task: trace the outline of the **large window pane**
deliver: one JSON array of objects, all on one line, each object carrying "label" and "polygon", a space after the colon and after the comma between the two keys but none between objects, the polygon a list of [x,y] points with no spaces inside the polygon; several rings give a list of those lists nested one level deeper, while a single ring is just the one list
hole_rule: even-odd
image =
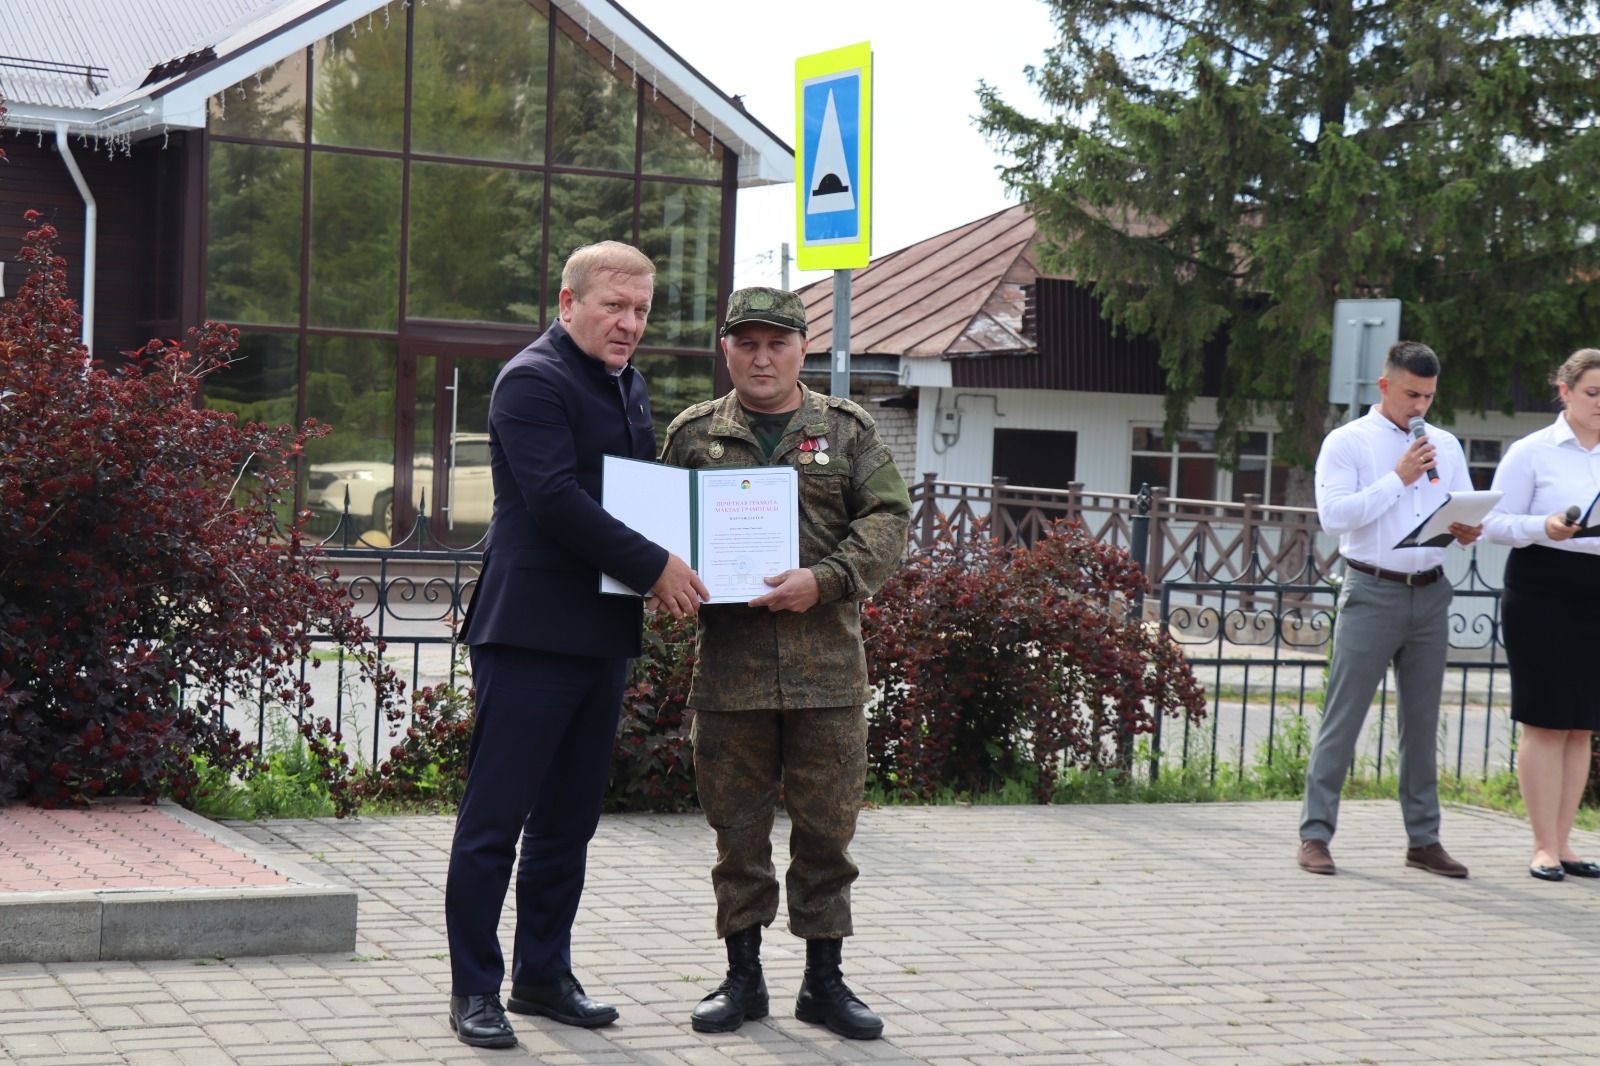
[{"label": "large window pane", "polygon": [[240,332],[237,350],[231,362],[205,378],[203,406],[209,409],[233,413],[241,420],[275,426],[294,423],[296,419],[298,372],[297,336],[293,334]]},{"label": "large window pane", "polygon": [[397,327],[401,167],[401,160],[315,151],[312,166],[312,200],[310,321],[317,326],[393,330]]},{"label": "large window pane", "polygon": [[[441,502],[437,487],[434,482],[435,464],[435,418],[438,396],[452,394],[442,392],[437,378],[440,359],[430,355],[419,355],[415,360],[415,411],[412,446],[412,478],[411,495],[413,502],[419,506],[425,504],[429,516],[438,514]],[[396,514],[395,518],[402,528],[386,532],[397,542],[409,537],[415,525],[415,514]]]},{"label": "large window pane", "polygon": [[313,51],[313,108],[312,139],[320,144],[399,150],[403,140],[405,76],[405,18],[378,11],[372,19],[363,19],[315,44]]},{"label": "large window pane", "polygon": [[[549,270],[546,297],[547,320],[553,321],[556,315],[561,271],[568,256],[578,247],[606,239],[632,242],[632,226],[634,185],[633,180],[557,174],[551,182]],[[655,343],[647,331],[645,343]]]},{"label": "large window pane", "polygon": [[552,111],[553,132],[552,163],[596,169],[633,171],[635,157],[637,92],[631,87],[631,70],[620,64],[612,70],[609,50],[593,37],[586,42],[568,35],[573,29],[563,21],[563,32],[557,35],[555,53],[555,99]]},{"label": "large window pane", "polygon": [[[634,365],[646,376],[658,447],[664,443],[667,427],[676,416],[688,406],[712,398],[714,359],[709,356],[641,355],[634,356]],[[651,340],[647,330],[646,341]]]},{"label": "large window pane", "polygon": [[297,324],[299,312],[304,150],[212,142],[209,158],[208,199],[207,313],[210,318],[237,323]]},{"label": "large window pane", "polygon": [[1177,484],[1172,487],[1172,495],[1181,498],[1201,500],[1211,500],[1216,498],[1216,482],[1217,466],[1215,458],[1191,458],[1187,456],[1179,459]]},{"label": "large window pane", "polygon": [[306,86],[306,57],[303,49],[236,84],[208,101],[208,129],[212,134],[269,140],[304,141]]},{"label": "large window pane", "polygon": [[547,19],[524,0],[434,0],[415,9],[412,123],[412,152],[526,162],[543,161],[549,41]]},{"label": "large window pane", "polygon": [[1169,450],[1160,428],[1135,426],[1132,430],[1132,451],[1155,451],[1164,452]]},{"label": "large window pane", "polygon": [[657,269],[656,290],[647,340],[649,344],[691,348],[714,346],[720,242],[721,196],[720,187],[646,182],[643,187],[641,210],[641,248],[654,260]]},{"label": "large window pane", "polygon": [[307,342],[305,415],[331,427],[329,435],[307,443],[305,463],[305,502],[315,515],[313,530],[321,535],[331,531],[344,506],[347,490],[352,520],[351,539],[366,530],[387,531],[394,495],[394,417],[398,354],[394,342],[349,338],[310,337]]},{"label": "large window pane", "polygon": [[540,174],[495,168],[416,162],[411,170],[407,317],[537,324],[538,317],[537,290],[542,235],[540,220],[543,180]]},{"label": "large window pane", "polygon": [[1234,502],[1242,502],[1246,494],[1254,494],[1266,498],[1268,464],[1266,458],[1254,457],[1242,457],[1232,476],[1233,489],[1232,498]]},{"label": "large window pane", "polygon": [[1142,484],[1147,484],[1152,488],[1165,487],[1170,490],[1172,486],[1170,459],[1166,456],[1134,455],[1131,460],[1130,492],[1139,493]]},{"label": "large window pane", "polygon": [[712,137],[707,129],[664,97],[647,92],[644,98],[645,108],[642,153],[642,170],[646,173],[670,176],[721,179],[723,146]]},{"label": "large window pane", "polygon": [[[296,423],[296,408],[298,392],[298,340],[295,334],[246,333],[240,335],[237,349],[231,362],[206,377],[202,403],[205,408],[232,413],[242,422],[255,422],[273,426]],[[276,507],[276,517],[280,528],[288,529],[292,519],[294,496],[291,485]],[[235,488],[235,498],[241,500],[256,489],[247,469]]]},{"label": "large window pane", "polygon": [[445,473],[448,481],[442,488],[450,507],[443,523],[442,540],[454,547],[466,547],[478,543],[485,536],[493,509],[493,489],[488,446],[488,406],[494,381],[504,363],[503,359],[457,358],[454,363],[452,384],[455,388],[451,418],[452,431],[445,441]]}]

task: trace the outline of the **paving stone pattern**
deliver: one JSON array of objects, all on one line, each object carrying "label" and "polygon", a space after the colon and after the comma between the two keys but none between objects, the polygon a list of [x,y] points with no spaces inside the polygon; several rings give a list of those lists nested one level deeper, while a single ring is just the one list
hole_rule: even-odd
[{"label": "paving stone pattern", "polygon": [[164,808],[150,807],[135,801],[112,801],[84,810],[47,811],[13,804],[0,811],[0,892],[77,892],[109,889],[200,888],[286,885],[289,879],[188,826]]},{"label": "paving stone pattern", "polygon": [[[1294,866],[1296,804],[1026,808],[896,808],[866,812],[853,851],[864,872],[855,894],[857,936],[846,942],[846,976],[887,1021],[884,1040],[850,1043],[791,1017],[804,947],[782,930],[769,931],[765,954],[774,1015],[731,1035],[696,1035],[687,1024],[690,1006],[721,978],[708,877],[712,838],[698,815],[606,817],[591,851],[589,886],[575,935],[575,956],[588,991],[621,1007],[621,1022],[588,1032],[513,1016],[522,1044],[509,1051],[476,1051],[454,1041],[443,1019],[449,981],[442,908],[450,819],[412,818],[231,824],[259,845],[360,891],[359,941],[354,955],[0,966],[0,1062],[37,1066],[522,1062],[680,1066],[800,1066],[813,1063],[1041,1064],[1114,1066],[1447,1063],[1600,1064],[1600,884],[1573,879],[1549,885],[1528,877],[1526,824],[1488,811],[1452,809],[1445,814],[1445,844],[1474,870],[1470,881],[1450,881],[1404,867],[1401,819],[1393,802],[1349,802],[1334,847],[1339,877],[1311,877]],[[1600,834],[1581,834],[1580,849],[1600,858]]]}]

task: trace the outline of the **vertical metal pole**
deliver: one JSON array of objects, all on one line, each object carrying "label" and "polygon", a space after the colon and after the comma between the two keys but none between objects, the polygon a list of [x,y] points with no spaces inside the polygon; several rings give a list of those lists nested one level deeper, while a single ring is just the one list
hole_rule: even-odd
[{"label": "vertical metal pole", "polygon": [[832,336],[833,349],[830,382],[830,394],[837,397],[849,398],[850,392],[849,384],[850,364],[850,303],[851,271],[846,269],[834,271],[833,283],[834,317]]},{"label": "vertical metal pole", "polygon": [[1365,324],[1360,324],[1358,334],[1359,338],[1355,371],[1352,377],[1352,392],[1347,421],[1353,422],[1361,416],[1359,410],[1363,375],[1366,365],[1366,356],[1368,332]]},{"label": "vertical metal pole", "polygon": [[[1149,514],[1153,506],[1153,495],[1149,483],[1143,482],[1140,487],[1130,525],[1129,556],[1140,566],[1140,581],[1135,591],[1131,614],[1134,624],[1142,625],[1145,587],[1148,582],[1147,572],[1149,533]],[[1158,712],[1154,717],[1151,737],[1150,778],[1153,782],[1159,779],[1161,752],[1161,718]],[[1125,735],[1123,739],[1126,765],[1131,769],[1133,751],[1130,739]]]},{"label": "vertical metal pole", "polygon": [[790,246],[788,242],[782,242],[780,246],[780,271],[781,281],[780,288],[786,291],[790,290],[790,283],[789,264],[791,260]]}]

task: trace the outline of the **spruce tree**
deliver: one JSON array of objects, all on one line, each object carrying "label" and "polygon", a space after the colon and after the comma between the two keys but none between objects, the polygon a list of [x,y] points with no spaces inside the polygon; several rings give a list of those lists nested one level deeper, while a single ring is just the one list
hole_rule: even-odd
[{"label": "spruce tree", "polygon": [[1596,235],[1600,214],[1600,24],[1588,0],[1489,3],[1462,0],[1048,0],[1060,34],[1040,65],[1028,69],[1047,111],[1031,116],[981,85],[981,126],[1010,158],[1002,173],[1009,187],[1033,203],[1044,242],[1043,266],[1092,285],[1115,325],[1156,338],[1168,379],[1168,427],[1179,428],[1200,384],[1202,346],[1226,330],[1227,362],[1219,403],[1222,447],[1263,406],[1279,413],[1279,456],[1301,468],[1291,480],[1291,498],[1309,502],[1308,465],[1328,425],[1327,380],[1334,300],[1380,296],[1403,300],[1402,335],[1432,344],[1441,355],[1440,413],[1511,408],[1516,390],[1540,390],[1550,369],[1574,347],[1600,344]]}]

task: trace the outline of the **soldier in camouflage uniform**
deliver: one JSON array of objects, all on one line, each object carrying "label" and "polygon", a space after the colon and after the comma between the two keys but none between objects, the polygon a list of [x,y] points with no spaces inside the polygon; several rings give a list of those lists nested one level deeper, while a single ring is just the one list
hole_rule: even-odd
[{"label": "soldier in camouflage uniform", "polygon": [[695,1008],[691,1022],[698,1031],[726,1032],[768,1012],[768,997],[759,958],[761,930],[777,916],[778,891],[770,840],[780,786],[793,827],[786,880],[790,931],[807,941],[807,965],[795,1015],[848,1037],[870,1039],[882,1032],[882,1021],[849,990],[840,974],[841,938],[851,935],[850,886],[859,873],[848,852],[863,794],[866,766],[866,664],[858,605],[886,580],[905,547],[910,508],[907,489],[869,414],[849,399],[812,393],[797,381],[806,348],[806,318],[798,295],[773,288],[745,288],[732,295],[720,342],[736,389],[719,399],[690,406],[668,429],[662,461],[685,468],[791,465],[798,469],[800,568],[765,578],[772,591],[745,604],[707,605],[700,611],[696,665],[688,704],[695,709],[693,743],[700,802],[718,840],[712,879],[717,902],[717,934],[727,941],[728,978]]}]

